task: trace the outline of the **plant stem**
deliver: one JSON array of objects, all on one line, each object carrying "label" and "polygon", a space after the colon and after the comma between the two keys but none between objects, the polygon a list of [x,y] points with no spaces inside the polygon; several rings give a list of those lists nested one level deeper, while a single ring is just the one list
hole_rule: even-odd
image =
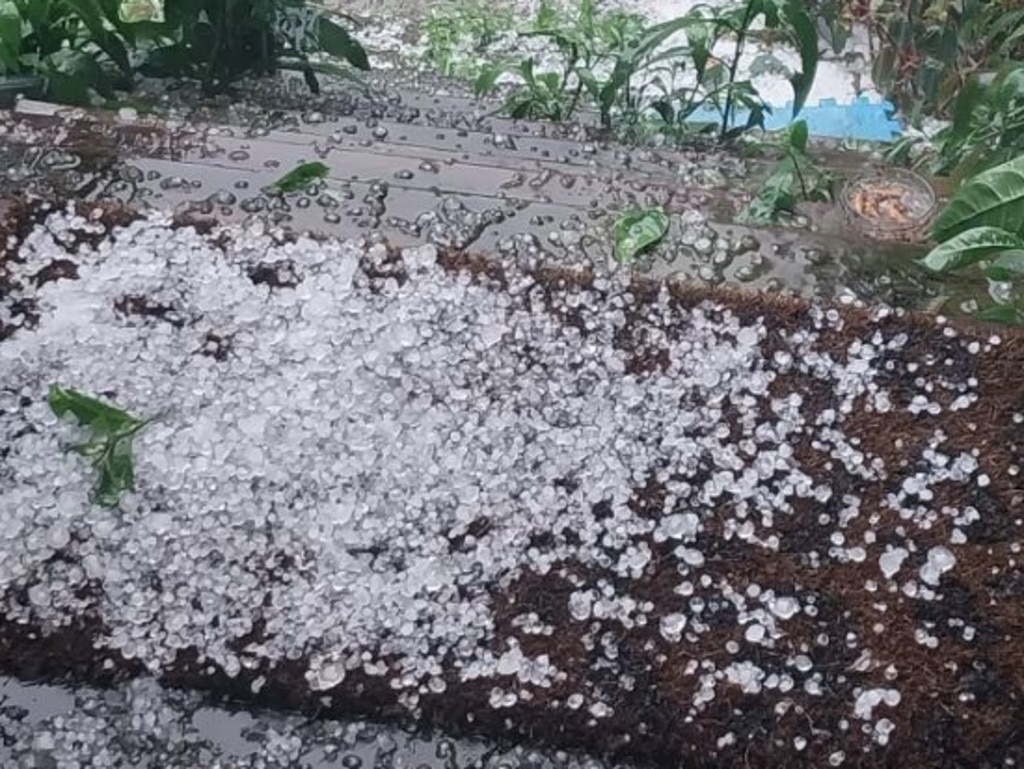
[{"label": "plant stem", "polygon": [[789,153],[792,164],[801,188],[801,197],[806,200],[808,196],[807,188],[803,174],[800,167],[800,162],[796,153],[790,147]]},{"label": "plant stem", "polygon": [[[728,83],[729,87],[735,82],[739,64],[749,26],[753,19],[753,0],[747,0],[743,18],[739,29],[735,30],[737,38],[736,50],[730,66]],[[724,139],[728,132],[731,115],[733,111],[733,92],[731,86],[727,93],[723,113],[723,119],[720,139]]]}]

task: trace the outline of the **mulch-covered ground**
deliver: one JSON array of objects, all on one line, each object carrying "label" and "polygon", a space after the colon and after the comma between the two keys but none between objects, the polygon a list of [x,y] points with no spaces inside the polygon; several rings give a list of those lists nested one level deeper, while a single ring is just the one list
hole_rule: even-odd
[{"label": "mulch-covered ground", "polygon": [[[681,412],[699,392],[718,422],[693,426],[694,432],[712,432],[751,464],[721,476],[732,458],[705,457],[684,468],[673,463],[670,449],[634,480],[628,523],[613,500],[592,506],[593,528],[533,531],[524,547],[531,563],[482,586],[494,620],[487,646],[511,667],[474,678],[444,655],[437,686],[401,684],[402,659],[371,658],[389,668],[386,676],[353,665],[337,687],[309,688],[310,651],[297,649],[290,659],[265,659],[260,653],[271,609],[254,605],[252,629],[232,644],[244,664],[230,676],[201,649],[185,649],[158,671],[166,682],[279,707],[402,718],[413,715],[457,732],[506,734],[557,747],[586,749],[664,766],[753,767],[997,767],[1024,762],[1024,574],[1019,566],[1024,502],[1018,457],[1024,428],[1024,336],[1015,330],[949,324],[900,312],[814,307],[791,298],[674,286],[609,281],[600,275],[536,269],[535,290],[517,297],[578,331],[581,346],[605,322],[615,323],[612,345],[623,362],[623,374],[643,383],[686,368],[668,352],[695,307],[710,323],[765,329],[756,341],[771,380],[762,396],[715,400],[711,390],[679,391]],[[107,647],[103,613],[99,608],[57,628],[19,617],[0,621],[0,671],[28,678],[71,675],[100,683],[145,671],[145,664]],[[0,209],[9,246],[0,269],[0,306],[11,291],[18,244],[42,217],[28,207]],[[509,281],[502,266],[485,257],[442,252],[439,263],[501,292]],[[500,522],[482,505],[476,518],[449,538],[452,559],[481,545]],[[406,280],[400,253],[381,263],[363,263],[366,280]],[[289,583],[315,567],[289,558],[267,567],[265,578]],[[573,552],[598,532],[605,557],[545,561],[543,554]],[[18,330],[0,314],[0,339],[32,331],[34,308],[22,303]],[[38,280],[75,279],[75,245]],[[764,496],[732,490],[750,468],[758,472]],[[25,607],[25,584],[10,584],[3,605]],[[775,468],[753,467],[762,445],[772,445]],[[766,429],[776,417],[795,428],[783,441]],[[83,587],[83,600],[102,605],[102,583]],[[112,226],[130,218],[106,212],[100,220]],[[579,477],[556,481],[572,496]],[[530,660],[548,661],[531,679]],[[713,351],[694,349],[694,366]],[[51,557],[75,559],[73,546]],[[581,288],[594,303],[578,304]]]}]

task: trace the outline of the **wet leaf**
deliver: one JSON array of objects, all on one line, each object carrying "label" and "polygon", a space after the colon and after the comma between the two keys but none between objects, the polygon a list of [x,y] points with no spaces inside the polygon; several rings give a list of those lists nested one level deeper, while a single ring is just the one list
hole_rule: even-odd
[{"label": "wet leaf", "polygon": [[985,270],[986,277],[990,280],[1000,282],[1010,282],[1019,278],[1024,274],[1024,250],[1015,249],[1002,252]]},{"label": "wet leaf", "polygon": [[798,120],[791,125],[788,131],[788,142],[791,148],[797,152],[802,153],[806,152],[809,136],[809,132],[807,124],[805,120]]},{"label": "wet leaf", "polygon": [[795,165],[792,158],[786,158],[779,166],[765,181],[750,204],[738,215],[737,221],[744,224],[768,224],[775,222],[780,212],[793,210],[797,201],[796,191],[800,185],[795,172]]},{"label": "wet leaf", "polygon": [[995,305],[979,312],[974,316],[979,320],[1000,323],[1007,325],[1022,325],[1024,322],[1024,317],[1020,311],[1015,307],[1011,305]]},{"label": "wet leaf", "polygon": [[504,67],[497,64],[488,64],[483,67],[480,72],[474,83],[474,93],[478,98],[489,94],[493,91],[498,79],[504,73]]},{"label": "wet leaf", "polygon": [[359,42],[354,39],[345,28],[326,18],[320,18],[318,25],[318,34],[320,45],[324,52],[336,57],[343,59],[356,68],[365,71],[370,71],[370,66],[367,54]]},{"label": "wet leaf", "polygon": [[132,442],[130,436],[109,442],[107,450],[95,464],[99,474],[98,479],[93,491],[95,503],[105,507],[116,506],[122,494],[134,488],[135,481]]},{"label": "wet leaf", "polygon": [[995,260],[990,269],[1000,271],[1007,276],[1003,280],[1011,280],[1023,274],[1024,274],[1024,250],[1011,250],[1003,253]]},{"label": "wet leaf", "polygon": [[325,177],[330,170],[328,166],[318,161],[301,164],[270,185],[271,190],[281,194],[285,194],[302,190],[314,181]]},{"label": "wet leaf", "polygon": [[81,425],[99,433],[114,433],[124,431],[141,423],[126,412],[73,389],[52,385],[46,397],[52,411],[60,418],[70,413]]},{"label": "wet leaf", "polygon": [[74,446],[74,450],[89,462],[97,472],[97,480],[92,492],[95,503],[108,507],[116,506],[122,493],[133,488],[135,482],[132,442],[134,435],[152,420],[138,419],[124,411],[78,391],[53,385],[48,392],[47,399],[52,411],[60,418],[70,414],[84,427],[88,428],[92,434],[89,440]]},{"label": "wet leaf", "polygon": [[615,223],[613,229],[615,249],[615,258],[621,263],[627,263],[633,260],[644,251],[662,240],[668,231],[669,218],[661,209],[647,209],[624,213]]},{"label": "wet leaf", "polygon": [[1011,161],[985,171],[973,177],[963,184],[935,222],[933,229],[934,238],[944,241],[974,228],[985,227],[999,228],[1009,233],[1024,234],[1024,216],[1020,215],[1024,207],[1024,155]]},{"label": "wet leaf", "polygon": [[800,112],[805,103],[815,79],[819,57],[817,28],[802,4],[793,0],[789,0],[783,8],[783,13],[789,24],[789,28],[793,43],[797,49],[801,60],[801,69],[789,77],[794,92],[793,111],[794,116]]},{"label": "wet leaf", "polygon": [[1024,238],[997,227],[977,227],[956,235],[937,246],[923,258],[922,263],[927,268],[937,272],[945,272],[962,268],[1006,251],[1024,250]]}]

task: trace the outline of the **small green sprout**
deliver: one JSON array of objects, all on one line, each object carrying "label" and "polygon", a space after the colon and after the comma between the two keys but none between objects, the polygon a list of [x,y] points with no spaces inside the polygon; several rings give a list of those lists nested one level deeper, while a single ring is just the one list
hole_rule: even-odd
[{"label": "small green sprout", "polygon": [[157,417],[143,420],[73,389],[52,385],[46,397],[51,409],[59,417],[63,418],[70,413],[81,426],[88,428],[93,435],[89,440],[73,446],[74,450],[90,462],[99,474],[93,490],[93,500],[103,507],[116,507],[123,492],[133,489],[135,480],[132,443],[133,437]]}]

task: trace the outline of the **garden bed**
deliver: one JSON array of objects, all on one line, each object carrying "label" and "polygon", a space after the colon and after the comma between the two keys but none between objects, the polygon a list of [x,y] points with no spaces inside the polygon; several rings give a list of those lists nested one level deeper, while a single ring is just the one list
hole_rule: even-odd
[{"label": "garden bed", "polygon": [[[899,311],[836,309],[783,298],[511,263],[460,252],[275,235],[262,226],[194,229],[159,213],[145,219],[86,206],[65,215],[11,207],[0,287],[0,593],[0,670],[28,677],[72,674],[101,684],[149,670],[169,683],[279,707],[421,719],[453,730],[500,734],[671,766],[1003,766],[1024,760],[1024,687],[1019,458],[1024,394],[1013,385],[1024,361],[1024,338],[1015,330],[953,325]],[[88,392],[153,422],[135,437],[136,488],[109,511],[89,501],[96,473],[66,448],[77,431],[53,418],[44,396],[54,383]]]}]

